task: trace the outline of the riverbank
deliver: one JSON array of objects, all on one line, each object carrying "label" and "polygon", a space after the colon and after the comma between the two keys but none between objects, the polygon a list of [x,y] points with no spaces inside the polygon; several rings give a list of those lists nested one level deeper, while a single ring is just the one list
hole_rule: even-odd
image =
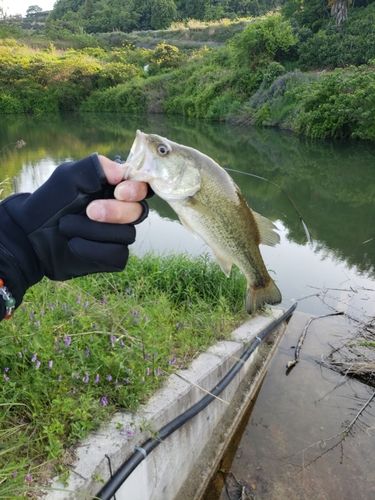
[{"label": "riverbank", "polygon": [[[374,68],[375,46],[372,42],[371,20],[375,20],[375,5],[354,10],[346,25],[337,30],[326,20],[318,32],[306,32],[307,26],[298,24],[297,13],[289,16],[284,12],[277,12],[239,22],[228,21],[198,28],[181,27],[177,29],[108,36],[97,34],[86,41],[88,46],[78,49],[58,50],[52,43],[43,49],[37,49],[10,38],[0,39],[0,114],[15,113],[56,113],[62,111],[107,112],[126,114],[166,114],[286,129],[311,138],[349,138],[375,141],[375,73]],[[202,38],[205,43],[199,48],[182,49],[172,45],[173,40],[201,43]],[[351,40],[350,45],[339,58],[338,54],[346,42],[346,36]]]},{"label": "riverbank", "polygon": [[11,322],[4,322],[0,341],[2,385],[0,391],[1,406],[0,431],[2,446],[0,456],[0,496],[11,497],[32,494],[46,481],[57,473],[66,476],[71,458],[71,447],[84,438],[117,410],[135,411],[162,383],[175,370],[185,367],[195,356],[220,339],[225,339],[244,317],[243,306],[244,282],[236,272],[228,280],[217,266],[204,259],[193,260],[183,256],[163,258],[149,256],[142,259],[132,257],[125,273],[93,276],[62,283],[43,282],[30,290]]}]

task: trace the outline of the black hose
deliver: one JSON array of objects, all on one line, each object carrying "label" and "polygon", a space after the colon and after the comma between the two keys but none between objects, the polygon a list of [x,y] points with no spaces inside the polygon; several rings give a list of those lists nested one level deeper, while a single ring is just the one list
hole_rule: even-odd
[{"label": "black hose", "polygon": [[183,413],[179,415],[160,429],[155,438],[151,438],[144,442],[140,447],[136,447],[134,452],[120,467],[102,488],[95,498],[102,500],[108,500],[112,497],[138,465],[164,440],[188,421],[204,409],[226,388],[236,375],[253,352],[268,335],[283,322],[289,319],[296,308],[297,304],[296,302],[285,312],[261,331],[249,344],[244,351],[239,359],[211,391]]}]

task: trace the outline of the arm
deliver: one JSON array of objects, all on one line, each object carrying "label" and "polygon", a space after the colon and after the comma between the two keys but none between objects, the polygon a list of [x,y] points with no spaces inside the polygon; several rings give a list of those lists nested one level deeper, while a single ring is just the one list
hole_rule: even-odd
[{"label": "arm", "polygon": [[[0,203],[0,276],[16,301],[16,308],[21,304],[25,291],[46,276],[53,280],[65,280],[90,273],[118,271],[124,269],[129,255],[128,246],[134,242],[136,233],[134,224],[141,222],[147,216],[148,210],[146,202],[137,203],[147,195],[147,184],[127,181],[121,183],[123,172],[122,166],[102,156],[92,155],[82,160],[64,164],[57,168],[50,178],[33,194],[25,193],[11,196]],[[4,299],[0,298],[0,318],[4,318],[5,310]]]}]

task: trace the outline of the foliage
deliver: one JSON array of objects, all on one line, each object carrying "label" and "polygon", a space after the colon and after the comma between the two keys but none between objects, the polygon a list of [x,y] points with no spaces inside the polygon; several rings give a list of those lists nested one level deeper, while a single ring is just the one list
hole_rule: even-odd
[{"label": "foliage", "polygon": [[295,45],[297,40],[293,34],[291,24],[279,14],[275,14],[264,17],[258,18],[247,27],[244,31],[233,38],[232,43],[239,64],[247,67],[254,68],[262,62],[271,60],[282,61],[286,59]]},{"label": "foliage", "polygon": [[26,13],[26,17],[31,17],[38,14],[43,11],[43,9],[37,5],[31,5],[27,8]]},{"label": "foliage", "polygon": [[353,9],[346,23],[338,28],[336,25],[328,25],[311,36],[307,37],[301,44],[299,50],[301,66],[305,68],[320,68],[324,67],[333,68],[340,66],[345,66],[353,64],[358,65],[367,63],[371,59],[375,57],[375,39],[373,33],[375,22],[375,2],[366,8],[361,8]]},{"label": "foliage", "polygon": [[217,20],[225,17],[234,18],[245,16],[262,14],[280,5],[280,0],[175,0],[116,0],[112,1],[106,0],[58,0],[55,4],[51,15],[52,19],[65,23],[69,23],[69,29],[76,30],[83,27],[89,33],[106,32],[117,30],[128,32],[135,30],[161,29],[169,27],[175,19],[184,20],[188,19]]},{"label": "foliage", "polygon": [[177,11],[179,19],[192,19],[211,20],[220,19],[226,17],[230,17],[253,16],[260,15],[277,7],[281,4],[281,1],[275,0],[190,0],[176,0]]},{"label": "foliage", "polygon": [[165,43],[161,43],[157,45],[150,58],[150,65],[149,70],[152,75],[162,70],[167,70],[173,68],[175,68],[181,64],[182,59],[182,55],[180,51],[177,47]]},{"label": "foliage", "polygon": [[298,131],[315,138],[324,138],[328,137],[341,138],[351,137],[355,138],[375,140],[375,117],[373,112],[375,105],[375,67],[368,67],[350,68],[346,71],[338,70],[316,81],[303,98],[303,104],[298,120]]},{"label": "foliage", "polygon": [[136,78],[127,83],[118,85],[114,87],[92,93],[83,104],[81,108],[82,111],[91,112],[104,112],[123,113],[136,114],[145,113],[147,110],[147,102],[148,100],[144,82],[141,78]]},{"label": "foliage", "polygon": [[262,125],[287,128],[310,137],[319,139],[332,138],[338,139],[347,138],[375,140],[375,120],[373,110],[375,106],[375,71],[373,66],[362,66],[357,68],[339,69],[330,74],[306,74],[299,72],[293,72],[280,76],[267,88],[261,88],[248,102],[238,120],[241,123],[254,123]]},{"label": "foliage", "polygon": [[[244,283],[238,272],[227,279],[217,266],[204,259],[190,260],[186,257],[159,258],[150,256],[143,259],[131,258],[125,273],[92,276],[65,283],[43,282],[30,290],[12,322],[2,325],[0,353],[1,388],[0,431],[2,447],[0,457],[0,497],[9,498],[33,495],[37,482],[63,470],[68,464],[66,450],[95,429],[117,409],[133,411],[157,389],[167,375],[187,363],[198,352],[227,335],[242,316]],[[119,430],[119,438],[125,439],[134,434],[134,426]]]},{"label": "foliage", "polygon": [[126,82],[141,74],[141,68],[126,62],[128,51],[117,50],[110,54],[102,49],[69,50],[61,53],[52,48],[45,51],[34,51],[20,44],[0,46],[0,88],[2,92],[0,111],[6,113],[15,112],[38,113],[47,113],[61,111],[77,111],[82,103],[92,92]]},{"label": "foliage", "polygon": [[111,2],[103,0],[92,0],[84,2],[73,0],[58,0],[55,4],[50,18],[65,23],[71,23],[69,29],[76,29],[83,28],[89,32],[109,32],[114,30],[129,31],[136,29],[159,29],[168,27],[175,18],[177,13],[174,0],[116,0]]}]

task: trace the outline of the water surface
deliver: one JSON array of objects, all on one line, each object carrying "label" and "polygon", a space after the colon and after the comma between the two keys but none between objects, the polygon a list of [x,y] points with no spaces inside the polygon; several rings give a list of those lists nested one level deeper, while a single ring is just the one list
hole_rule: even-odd
[{"label": "water surface", "polygon": [[[77,159],[96,151],[111,157],[117,154],[127,155],[137,128],[165,136],[175,141],[197,148],[212,157],[224,167],[235,169],[245,173],[232,173],[252,208],[273,220],[280,231],[281,244],[273,248],[261,246],[266,265],[277,282],[283,294],[283,306],[289,305],[291,300],[311,295],[321,288],[341,289],[337,291],[327,290],[325,300],[336,307],[348,307],[349,300],[353,314],[374,313],[370,300],[360,300],[353,294],[349,297],[345,290],[368,288],[375,288],[375,147],[366,143],[350,143],[310,142],[280,131],[261,129],[246,129],[220,124],[154,116],[149,118],[89,114],[55,117],[3,116],[0,125],[0,144],[1,158],[0,179],[12,178],[15,191],[32,191],[63,161]],[[150,251],[159,253],[186,252],[193,255],[210,253],[208,247],[179,224],[173,211],[161,200],[154,197],[150,202],[152,210],[150,218],[139,227],[137,240],[132,251],[140,255]],[[320,299],[314,297],[301,301],[299,309],[314,314],[325,312],[327,308]],[[308,244],[299,216],[285,193],[290,196],[305,220],[313,239],[312,245]],[[247,176],[246,172],[266,177],[278,186]],[[15,146],[18,139],[23,139],[27,145],[19,150]]]}]

